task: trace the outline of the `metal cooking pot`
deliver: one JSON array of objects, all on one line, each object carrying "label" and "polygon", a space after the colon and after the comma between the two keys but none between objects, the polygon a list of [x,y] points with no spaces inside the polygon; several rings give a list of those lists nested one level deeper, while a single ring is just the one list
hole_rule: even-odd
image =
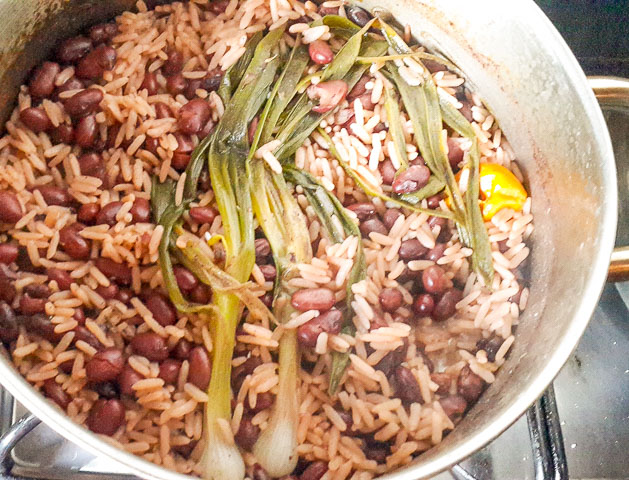
[{"label": "metal cooking pot", "polygon": [[[452,466],[492,440],[519,418],[550,384],[579,341],[596,304],[605,279],[614,241],[617,210],[616,174],[612,149],[603,116],[581,69],[564,41],[532,0],[509,2],[498,0],[364,0],[363,7],[386,9],[402,23],[409,23],[420,41],[450,57],[466,74],[470,82],[498,118],[518,157],[532,196],[536,227],[532,240],[530,299],[517,331],[517,341],[496,380],[460,424],[444,441],[408,466],[385,477],[406,480],[428,477]],[[5,117],[13,108],[18,86],[23,82],[29,69],[48,55],[58,40],[133,7],[133,0],[0,0],[0,114]],[[36,391],[19,375],[6,357],[0,356],[0,382],[28,409],[62,435],[95,454],[117,460],[140,477],[165,480],[188,478],[150,463],[114,447],[72,421]],[[28,418],[23,425],[29,426],[37,421]]]}]

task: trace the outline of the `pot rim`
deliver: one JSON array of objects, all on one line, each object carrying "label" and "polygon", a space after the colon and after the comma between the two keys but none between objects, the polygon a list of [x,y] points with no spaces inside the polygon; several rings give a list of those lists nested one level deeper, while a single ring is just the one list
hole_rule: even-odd
[{"label": "pot rim", "polygon": [[[543,394],[574,350],[588,324],[604,285],[610,258],[614,243],[617,219],[617,196],[615,163],[610,137],[600,108],[582,70],[573,54],[559,33],[537,5],[532,0],[518,6],[530,17],[529,24],[539,35],[549,39],[548,48],[555,58],[562,58],[561,64],[573,82],[572,87],[575,91],[597,136],[596,143],[602,162],[603,174],[614,188],[606,188],[601,215],[600,249],[594,253],[593,273],[587,280],[583,289],[582,301],[560,342],[549,355],[545,366],[530,384],[508,408],[463,443],[430,460],[381,477],[385,479],[414,480],[442,472],[488,444],[521,417],[532,403]],[[63,437],[97,456],[106,456],[122,464],[133,473],[143,478],[159,480],[186,480],[192,477],[159,466],[123,450],[78,424],[31,386],[17,371],[8,358],[0,354],[0,382],[26,408]]]}]

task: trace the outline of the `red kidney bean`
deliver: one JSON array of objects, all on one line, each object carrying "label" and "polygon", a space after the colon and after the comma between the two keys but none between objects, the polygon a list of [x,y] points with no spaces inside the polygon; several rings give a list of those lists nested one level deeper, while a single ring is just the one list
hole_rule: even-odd
[{"label": "red kidney bean", "polygon": [[378,463],[386,463],[386,458],[390,453],[390,447],[387,443],[383,442],[370,442],[364,447],[364,452],[367,459],[375,461]]},{"label": "red kidney bean", "polygon": [[173,325],[176,321],[176,309],[168,298],[158,293],[153,293],[146,299],[145,303],[147,307],[151,312],[158,323],[163,326]]},{"label": "red kidney bean", "polygon": [[16,290],[14,285],[12,281],[6,277],[0,276],[0,301],[4,301],[11,304],[16,296]]},{"label": "red kidney bean", "polygon": [[48,205],[65,206],[65,207],[70,206],[73,200],[67,189],[54,186],[50,185],[44,185],[46,186],[37,187],[36,190],[39,190],[43,197],[45,201]]},{"label": "red kidney bean", "polygon": [[78,159],[78,161],[80,168],[81,174],[83,175],[95,177],[103,180],[105,176],[105,171],[102,158],[100,154],[93,152],[82,154]]},{"label": "red kidney bean", "polygon": [[328,470],[328,466],[326,462],[322,461],[315,461],[310,464],[302,473],[299,478],[301,480],[320,480],[323,476]]},{"label": "red kidney bean", "polygon": [[190,160],[191,155],[187,153],[178,152],[174,152],[172,160],[172,164],[173,168],[180,171],[185,170]]},{"label": "red kidney bean", "polygon": [[[218,213],[211,207],[206,206],[204,207],[194,207],[190,208],[189,213],[191,219],[200,224],[204,224],[206,223],[211,224]],[[269,248],[269,254],[270,252],[270,246]]]},{"label": "red kidney bean", "polygon": [[385,312],[394,312],[402,305],[403,301],[403,296],[399,289],[395,288],[385,288],[380,292],[379,297],[379,301],[380,305]]},{"label": "red kidney bean", "polygon": [[112,226],[117,223],[116,216],[121,207],[122,207],[123,203],[119,201],[115,201],[109,203],[102,207],[96,217],[95,222],[97,224],[106,224]]},{"label": "red kidney bean", "polygon": [[446,244],[442,243],[437,243],[435,246],[426,253],[425,258],[428,260],[435,262],[440,258],[442,257],[447,247]]},{"label": "red kidney bean", "polygon": [[46,396],[55,402],[60,407],[65,410],[71,401],[71,399],[67,393],[63,389],[61,385],[56,382],[54,378],[52,378],[45,381],[43,385],[43,389]]},{"label": "red kidney bean", "polygon": [[203,127],[210,118],[211,112],[209,104],[204,100],[199,98],[195,98],[181,107],[178,114],[178,126],[180,131],[186,134],[197,134]]},{"label": "red kidney bean", "polygon": [[7,223],[16,223],[22,216],[22,209],[15,193],[5,190],[0,190],[0,222]]},{"label": "red kidney bean", "polygon": [[427,198],[427,206],[432,209],[436,209],[440,206],[440,202],[443,198],[443,194],[437,194]]},{"label": "red kidney bean", "polygon": [[118,288],[115,283],[111,283],[107,287],[100,285],[96,288],[96,292],[102,297],[106,300],[110,300],[115,298],[118,292]]},{"label": "red kidney bean", "polygon": [[372,18],[371,14],[364,9],[360,7],[353,5],[348,5],[346,9],[347,18],[358,26],[363,27],[369,22]]},{"label": "red kidney bean", "polygon": [[224,13],[229,3],[229,0],[212,0],[209,5],[209,8],[210,12],[216,15],[221,15],[219,14]]},{"label": "red kidney bean", "polygon": [[147,150],[155,155],[157,155],[157,150],[160,145],[159,144],[159,139],[157,138],[151,137],[147,137],[145,141],[144,148],[146,150]]},{"label": "red kidney bean", "polygon": [[65,124],[61,124],[53,130],[51,136],[53,143],[58,144],[60,143],[69,144],[73,143],[74,135],[74,130],[72,125]]},{"label": "red kidney bean", "polygon": [[203,284],[199,284],[194,288],[190,291],[189,296],[190,294],[190,299],[194,302],[202,304],[206,304],[210,302],[211,298],[211,292],[209,287]]},{"label": "red kidney bean", "polygon": [[460,141],[449,137],[447,140],[448,152],[448,157],[450,164],[453,169],[457,170],[464,157],[464,151],[461,147]]},{"label": "red kidney bean", "polygon": [[194,143],[189,135],[185,135],[179,132],[178,132],[173,135],[177,141],[178,145],[174,152],[191,153],[194,148]]},{"label": "red kidney bean", "polygon": [[336,334],[340,333],[342,326],[342,314],[340,310],[332,309],[316,317],[305,324],[300,326],[297,331],[297,337],[300,344],[305,347],[315,348],[317,340],[320,333],[324,332],[332,334]]},{"label": "red kidney bean", "polygon": [[264,277],[265,281],[274,281],[276,277],[276,268],[272,265],[268,264],[270,265],[260,265],[259,267]]},{"label": "red kidney bean", "polygon": [[476,344],[477,350],[483,350],[487,353],[487,358],[490,362],[494,362],[497,353],[500,347],[504,341],[504,339],[498,336],[494,335],[488,338],[481,338]]},{"label": "red kidney bean", "polygon": [[34,299],[47,299],[51,293],[50,289],[47,285],[43,284],[32,284],[25,287],[23,291],[24,293]]},{"label": "red kidney bean", "polygon": [[427,59],[422,59],[422,62],[425,67],[432,73],[434,73],[447,70],[445,66],[443,64],[433,60]]},{"label": "red kidney bean", "polygon": [[95,383],[90,384],[90,388],[98,394],[100,398],[111,399],[119,397],[119,388],[116,382],[107,381],[109,382]]},{"label": "red kidney bean", "polygon": [[262,364],[260,357],[249,357],[246,361],[232,370],[232,383],[234,391],[238,392],[246,376],[252,374],[257,367]]},{"label": "red kidney bean", "polygon": [[115,299],[125,304],[129,304],[129,303],[131,299],[134,295],[132,291],[128,289],[124,288],[125,289],[119,289],[117,294],[116,295]]},{"label": "red kidney bean", "polygon": [[178,73],[167,78],[166,86],[167,92],[174,96],[182,93],[186,90],[188,82],[182,74]]},{"label": "red kidney bean", "polygon": [[312,84],[308,87],[307,92],[308,97],[312,100],[318,100],[318,104],[311,109],[317,113],[324,113],[330,111],[342,102],[345,98],[348,91],[348,87],[346,82],[342,80],[329,80],[331,81],[322,82],[318,84]]},{"label": "red kidney bean", "polygon": [[156,113],[157,118],[159,119],[168,118],[174,118],[174,115],[171,109],[166,103],[162,102],[157,102],[154,106]]},{"label": "red kidney bean", "polygon": [[40,107],[30,107],[21,110],[19,115],[20,119],[24,125],[35,133],[38,133],[46,131],[52,128],[52,124],[44,109]]},{"label": "red kidney bean", "polygon": [[398,253],[400,258],[405,261],[419,260],[427,253],[428,249],[424,246],[415,238],[409,239],[402,242]]},{"label": "red kidney bean", "polygon": [[121,351],[115,348],[108,348],[97,353],[86,363],[86,376],[89,381],[99,383],[114,380],[122,372],[124,365],[124,359]]},{"label": "red kidney bean", "polygon": [[467,402],[462,396],[458,395],[449,395],[439,400],[441,406],[446,414],[454,424],[457,424],[462,418],[467,408]]},{"label": "red kidney bean", "polygon": [[329,288],[311,288],[309,289],[303,289],[296,292],[292,295],[291,303],[294,308],[300,311],[315,310],[325,311],[331,309],[337,301],[334,294]]},{"label": "red kidney bean", "polygon": [[124,368],[118,378],[118,382],[120,389],[121,393],[125,395],[134,396],[135,392],[132,387],[134,384],[143,378],[140,374],[133,369],[129,364],[125,364]]},{"label": "red kidney bean", "polygon": [[72,258],[77,259],[85,259],[89,258],[91,250],[91,242],[80,235],[80,232],[83,228],[83,224],[75,223],[61,229],[59,233],[59,244],[64,251]]},{"label": "red kidney bean", "polygon": [[363,75],[354,86],[348,95],[348,101],[351,102],[357,98],[361,96],[367,92],[366,85],[370,80],[369,76]]},{"label": "red kidney bean", "polygon": [[383,179],[383,184],[388,185],[392,185],[395,179],[396,170],[393,164],[389,159],[379,163],[379,170]]},{"label": "red kidney bean", "polygon": [[352,204],[346,207],[348,209],[355,213],[357,217],[360,221],[364,221],[374,215],[376,212],[375,208],[373,204],[368,202],[363,203],[358,203]]},{"label": "red kidney bean", "polygon": [[363,237],[368,238],[370,233],[375,232],[379,233],[383,235],[387,235],[388,231],[384,224],[377,218],[370,218],[362,222],[361,222],[359,227]]},{"label": "red kidney bean", "polygon": [[91,409],[87,421],[88,428],[96,433],[110,436],[113,435],[124,422],[125,418],[125,409],[123,403],[116,399],[99,399]]},{"label": "red kidney bean", "polygon": [[83,81],[73,76],[61,85],[57,87],[54,93],[53,99],[58,100],[60,94],[66,91],[84,89],[85,85]]},{"label": "red kidney bean", "polygon": [[324,65],[329,64],[334,58],[334,54],[328,43],[322,40],[316,40],[310,44],[308,50],[310,58],[315,64]]},{"label": "red kidney bean", "polygon": [[469,403],[475,403],[484,389],[485,383],[479,376],[472,372],[469,366],[465,366],[460,372],[457,381],[457,392]]},{"label": "red kidney bean", "polygon": [[140,89],[146,89],[149,96],[157,94],[159,87],[156,74],[152,72],[146,72],[143,80],[141,86],[140,84]]},{"label": "red kidney bean", "polygon": [[92,49],[92,43],[90,39],[81,36],[77,36],[63,41],[57,50],[56,56],[61,63],[75,63],[86,55]]},{"label": "red kidney bean", "polygon": [[131,269],[126,264],[118,263],[108,258],[101,257],[94,259],[95,265],[104,275],[122,285],[129,285],[131,282]]},{"label": "red kidney bean", "polygon": [[95,116],[93,114],[84,117],[80,119],[76,126],[75,133],[75,143],[84,148],[88,148],[93,146],[96,139],[97,131],[97,125]]},{"label": "red kidney bean", "polygon": [[397,194],[403,194],[415,192],[427,184],[430,177],[430,171],[425,165],[413,165],[397,175],[392,184],[393,192]]},{"label": "red kidney bean", "polygon": [[423,403],[423,400],[418,382],[411,370],[401,365],[395,368],[395,378],[396,394],[405,404],[416,403]]},{"label": "red kidney bean", "polygon": [[36,69],[29,82],[29,91],[32,97],[41,98],[50,96],[54,91],[55,87],[54,82],[55,78],[60,71],[60,65],[54,62],[45,62]]},{"label": "red kidney bean", "polygon": [[386,228],[390,230],[400,216],[403,216],[402,212],[398,209],[387,209],[383,216],[383,222]]},{"label": "red kidney bean", "polygon": [[[237,445],[247,451],[251,451],[257,440],[260,432],[259,427],[253,424],[248,416],[244,416],[241,420],[238,431],[234,437]],[[254,467],[254,473],[253,477],[256,478],[255,467],[259,465],[255,464]]]},{"label": "red kidney bean", "polygon": [[79,307],[80,308],[75,308],[75,310],[72,318],[76,320],[79,324],[81,326],[85,325],[86,318],[85,313],[83,309]]},{"label": "red kidney bean", "polygon": [[98,111],[100,102],[103,100],[104,96],[101,90],[94,88],[88,88],[77,93],[65,100],[64,107],[67,113],[74,118],[78,118]]},{"label": "red kidney bean", "polygon": [[425,291],[432,294],[441,294],[447,287],[447,279],[445,275],[445,271],[439,265],[433,265],[422,271],[422,283]]},{"label": "red kidney bean", "polygon": [[169,353],[165,339],[153,332],[143,332],[145,333],[136,334],[133,338],[130,343],[133,352],[146,358],[151,361],[162,361],[169,357]]},{"label": "red kidney bean", "polygon": [[151,210],[150,209],[150,204],[148,200],[144,198],[137,198],[134,202],[129,212],[132,214],[132,219],[133,223],[146,223],[150,221]]},{"label": "red kidney bean", "polygon": [[17,245],[13,244],[5,243],[0,243],[0,263],[4,264],[8,264],[12,263],[16,261],[18,257],[19,249]]},{"label": "red kidney bean", "polygon": [[176,384],[181,366],[181,361],[169,358],[160,363],[159,374],[158,376],[164,380],[168,384]]},{"label": "red kidney bean", "polygon": [[172,352],[176,359],[184,360],[188,359],[192,346],[190,342],[184,338],[181,338],[175,346]]},{"label": "red kidney bean", "polygon": [[190,365],[188,377],[188,381],[202,390],[206,390],[209,384],[211,376],[211,361],[205,348],[200,346],[196,346],[190,351],[189,360]]},{"label": "red kidney bean", "polygon": [[102,76],[104,72],[113,69],[117,56],[115,49],[107,45],[99,45],[82,59],[80,61],[76,70],[76,75],[81,78],[94,80]]},{"label": "red kidney bean", "polygon": [[183,292],[189,292],[195,288],[199,283],[196,277],[186,268],[177,264],[173,269],[176,280],[179,287]]},{"label": "red kidney bean", "polygon": [[257,127],[259,123],[259,116],[255,116],[249,125],[248,132],[248,139],[250,144],[253,143],[255,137],[255,133],[257,129]]},{"label": "red kidney bean", "polygon": [[110,23],[103,23],[92,26],[89,31],[90,38],[94,44],[97,44],[107,42],[118,34],[118,26],[114,22]]},{"label": "red kidney bean", "polygon": [[341,126],[349,130],[352,123],[354,123],[355,113],[353,109],[347,108],[346,109],[342,109],[337,112],[336,117],[336,124]]},{"label": "red kidney bean", "polygon": [[436,393],[443,395],[448,394],[449,392],[452,381],[450,375],[444,372],[435,372],[430,375],[431,381],[437,384],[438,386]]},{"label": "red kidney bean", "polygon": [[81,222],[89,225],[94,223],[98,214],[100,210],[99,204],[95,203],[90,203],[84,204],[79,208],[77,215],[77,219]]},{"label": "red kidney bean", "polygon": [[271,252],[271,248],[269,243],[267,239],[263,238],[259,238],[255,240],[254,246],[255,244],[255,249],[256,263],[260,264],[264,264],[268,258]]},{"label": "red kidney bean", "polygon": [[432,313],[433,320],[440,321],[445,320],[452,316],[456,311],[456,305],[462,298],[462,292],[459,290],[454,288],[446,291],[439,299],[436,303]]},{"label": "red kidney bean", "polygon": [[103,346],[100,342],[87,328],[82,325],[78,325],[74,330],[75,333],[74,342],[82,341],[88,344],[97,350],[102,350]]},{"label": "red kidney bean", "polygon": [[331,15],[338,15],[339,11],[339,7],[331,7],[320,5],[318,9],[318,13],[322,16]]},{"label": "red kidney bean", "polygon": [[164,64],[162,68],[164,75],[173,75],[178,73],[182,70],[184,62],[183,54],[175,49],[169,49],[167,52],[167,59]]},{"label": "red kidney bean", "polygon": [[17,323],[23,325],[28,331],[38,335],[47,340],[54,342],[58,341],[61,336],[53,331],[55,327],[51,322],[48,316],[40,313],[32,315],[21,315],[17,317]]},{"label": "red kidney bean", "polygon": [[373,110],[375,106],[371,99],[371,94],[372,93],[368,92],[358,97],[358,99],[363,107],[363,109],[373,111]]},{"label": "red kidney bean", "polygon": [[216,91],[220,87],[223,77],[223,70],[219,67],[217,67],[212,70],[205,75],[202,80],[201,87],[208,92]]},{"label": "red kidney bean", "polygon": [[429,294],[419,294],[414,301],[413,308],[416,313],[421,316],[429,316],[432,314],[435,304],[433,296]]},{"label": "red kidney bean", "polygon": [[15,193],[5,190],[0,190],[0,222],[7,223],[15,223],[22,218],[22,209]]},{"label": "red kidney bean", "polygon": [[56,281],[59,288],[59,290],[69,290],[72,283],[73,283],[73,279],[67,271],[55,268],[49,268],[47,271],[48,280],[52,281],[52,280]]},{"label": "red kidney bean", "polygon": [[19,332],[16,316],[14,311],[8,303],[2,301],[0,304],[0,340],[6,343],[12,342],[17,339]]},{"label": "red kidney bean", "polygon": [[247,405],[249,410],[253,413],[258,413],[263,410],[270,408],[275,402],[275,395],[269,392],[265,392],[257,394],[256,399],[256,403],[255,407],[252,407],[248,400]]},{"label": "red kidney bean", "polygon": [[214,130],[215,125],[214,121],[210,118],[199,132],[197,135],[201,139],[205,138],[208,135]]}]

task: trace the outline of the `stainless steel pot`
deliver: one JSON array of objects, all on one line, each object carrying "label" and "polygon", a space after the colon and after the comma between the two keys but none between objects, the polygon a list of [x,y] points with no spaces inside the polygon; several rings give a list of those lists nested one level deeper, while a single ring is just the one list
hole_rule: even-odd
[{"label": "stainless steel pot", "polygon": [[[532,241],[530,302],[517,330],[517,340],[497,379],[463,421],[443,442],[407,467],[385,477],[403,480],[425,478],[451,466],[486,444],[513,423],[545,390],[575,347],[588,322],[604,283],[614,240],[617,213],[616,182],[613,153],[601,111],[581,69],[565,43],[532,0],[509,2],[492,0],[364,0],[364,7],[386,8],[403,24],[409,23],[421,41],[444,53],[459,66],[499,120],[519,159],[533,199],[536,228]],[[29,68],[46,56],[57,40],[131,7],[129,0],[0,0],[0,113],[6,115]],[[75,423],[28,385],[3,356],[0,360],[0,381],[20,402],[60,434],[95,454],[113,458],[143,478],[170,480],[186,478],[117,449]]]}]

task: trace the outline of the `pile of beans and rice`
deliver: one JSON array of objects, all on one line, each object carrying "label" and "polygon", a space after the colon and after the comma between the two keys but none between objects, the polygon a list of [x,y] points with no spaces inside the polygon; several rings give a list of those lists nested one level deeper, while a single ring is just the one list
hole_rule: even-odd
[{"label": "pile of beans and rice", "polygon": [[[147,460],[184,473],[193,473],[203,446],[203,406],[210,377],[212,343],[206,322],[197,316],[178,313],[166,295],[157,261],[162,228],[151,222],[150,195],[152,175],[177,181],[198,141],[210,132],[224,111],[216,91],[225,70],[243,54],[245,42],[253,33],[289,23],[283,42],[290,47],[301,32],[316,65],[328,63],[336,44],[326,27],[309,28],[307,24],[325,14],[340,14],[364,25],[366,12],[330,0],[320,5],[292,0],[196,0],[151,8],[139,1],[137,9],[61,43],[52,58],[36,68],[24,85],[0,143],[0,336],[19,372],[76,421]],[[533,230],[529,199],[521,212],[503,209],[487,225],[496,275],[491,289],[482,286],[468,263],[471,251],[461,245],[452,221],[402,210],[364,196],[314,133],[296,153],[296,162],[335,194],[359,223],[362,238],[350,237],[340,244],[331,244],[299,186],[294,192],[307,217],[314,255],[312,262],[301,266],[292,303],[300,313],[280,329],[263,322],[240,324],[232,364],[233,416],[225,434],[240,446],[251,478],[268,478],[249,451],[266,425],[278,384],[277,341],[285,328],[297,328],[301,351],[298,467],[291,479],[368,479],[410,462],[413,457],[440,442],[493,380],[515,338],[512,333],[529,296],[520,271],[529,251],[524,242]],[[416,180],[396,175],[396,160],[383,106],[383,76],[374,65],[322,125],[348,163],[375,186],[398,193]],[[494,119],[460,78],[436,63],[426,62],[437,84],[473,125],[478,137],[482,161],[504,165],[521,178],[512,151]],[[201,237],[222,231],[208,176],[201,176],[198,198],[185,216],[185,228]],[[359,241],[367,259],[367,278],[353,286],[355,337],[341,333],[341,312],[334,307],[342,300]],[[276,272],[268,243],[259,231],[253,279],[268,305]],[[338,393],[331,399],[326,390],[332,351],[350,352],[350,366]],[[174,267],[179,287],[193,302],[208,303],[212,292],[183,267]],[[455,169],[462,162],[468,142],[448,133],[449,160]],[[421,164],[407,115],[401,116],[410,164]],[[440,195],[424,201],[430,208],[448,208]],[[219,264],[224,251],[213,246],[214,260]]]}]

